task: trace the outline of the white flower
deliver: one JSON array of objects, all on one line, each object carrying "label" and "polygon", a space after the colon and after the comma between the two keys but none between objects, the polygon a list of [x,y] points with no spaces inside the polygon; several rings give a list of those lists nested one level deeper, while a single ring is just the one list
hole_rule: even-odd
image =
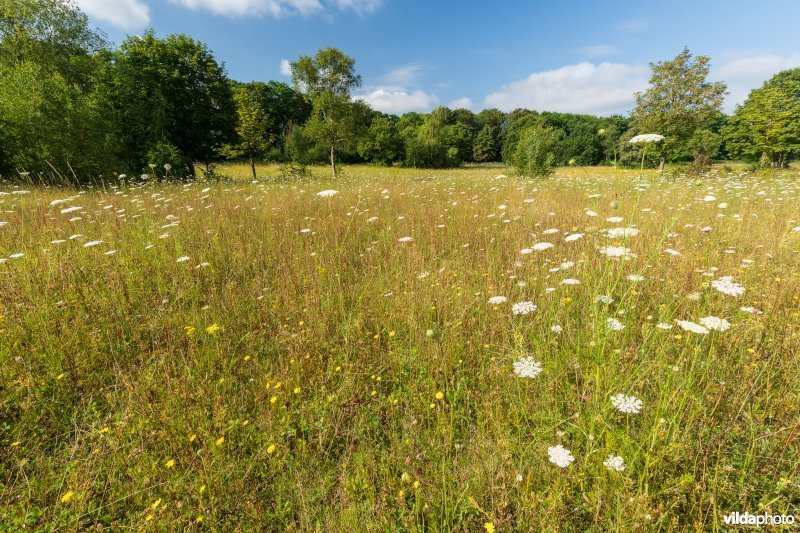
[{"label": "white flower", "polygon": [[617,223],[621,222],[625,219],[623,217],[615,216],[606,218],[606,222]]},{"label": "white flower", "polygon": [[565,285],[578,285],[580,284],[580,280],[572,278],[567,278],[561,281],[561,283]]},{"label": "white flower", "polygon": [[492,305],[499,305],[504,303],[507,301],[507,297],[503,296],[494,296],[490,298],[489,297],[488,303]]},{"label": "white flower", "polygon": [[82,246],[85,248],[93,247],[103,243],[105,242],[102,240],[94,240],[92,241],[87,242]]},{"label": "white flower", "polygon": [[607,318],[606,323],[607,329],[614,331],[620,331],[625,328],[625,325],[615,318]]},{"label": "white flower", "polygon": [[670,255],[677,256],[681,255],[681,253],[680,252],[673,249],[666,249],[665,252],[666,253]]},{"label": "white flower", "polygon": [[742,307],[739,309],[743,312],[754,314],[763,314],[763,312],[755,307],[751,306],[744,306],[746,307]]},{"label": "white flower", "polygon": [[598,215],[597,213],[591,210],[586,210],[585,213],[587,216],[592,217],[597,217]]},{"label": "white flower", "polygon": [[622,457],[610,454],[606,460],[602,463],[611,471],[618,472],[624,471],[625,467],[624,460]]},{"label": "white flower", "polygon": [[644,276],[639,275],[635,274],[632,274],[627,277],[628,281],[635,282],[640,282],[644,280]]},{"label": "white flower", "polygon": [[542,372],[542,365],[531,357],[526,357],[513,363],[514,373],[518,376],[524,378],[535,378]]},{"label": "white flower", "polygon": [[743,286],[734,282],[732,276],[724,276],[711,282],[711,284],[714,289],[723,294],[736,297],[741,296],[747,290]]},{"label": "white flower", "polygon": [[613,405],[619,412],[627,414],[638,414],[641,410],[643,406],[643,402],[638,398],[620,393],[610,398]]},{"label": "white flower", "polygon": [[642,134],[634,136],[628,142],[632,144],[647,143],[652,143],[659,142],[664,139],[664,135],[654,134]]},{"label": "white flower", "polygon": [[659,323],[655,326],[658,328],[664,330],[668,330],[672,329],[673,325],[668,323]]},{"label": "white flower", "polygon": [[22,253],[16,253],[9,255],[9,258],[12,259],[18,259],[23,257],[25,255]]},{"label": "white flower", "polygon": [[324,190],[317,193],[317,196],[324,197],[332,197],[340,193],[336,190]]},{"label": "white flower", "polygon": [[690,321],[678,320],[677,323],[682,329],[695,333],[704,335],[709,333],[708,329],[700,325]]},{"label": "white flower", "polygon": [[403,243],[413,242],[413,237],[407,236],[405,236],[398,239],[398,242]]},{"label": "white flower", "polygon": [[706,328],[710,330],[721,331],[725,331],[730,328],[731,324],[726,320],[718,317],[713,316],[704,317],[699,320],[700,324]]},{"label": "white flower", "polygon": [[178,263],[182,263],[190,260],[190,257],[186,256],[181,256],[183,257],[179,257],[176,261]]},{"label": "white flower", "polygon": [[430,274],[428,271],[422,271],[417,277],[417,279],[423,279],[427,278]]},{"label": "white flower", "polygon": [[572,242],[582,238],[584,235],[581,233],[574,233],[576,234],[571,234],[565,237],[564,240],[566,242]]},{"label": "white flower", "polygon": [[715,196],[711,195],[706,195],[703,200],[706,202],[712,202],[716,201],[717,198]]},{"label": "white flower", "polygon": [[607,295],[606,295],[601,294],[596,296],[595,300],[596,302],[600,302],[606,304],[610,304],[614,302],[613,298]]},{"label": "white flower", "polygon": [[512,308],[512,315],[526,315],[536,311],[538,307],[529,301],[523,301],[514,304]]},{"label": "white flower", "polygon": [[304,234],[306,233],[310,233],[312,230],[309,228],[305,228],[300,230],[300,233]]},{"label": "white flower", "polygon": [[551,332],[559,334],[563,332],[563,328],[559,325],[554,325],[550,327]]},{"label": "white flower", "polygon": [[520,251],[521,254],[526,255],[530,254],[534,251],[530,248],[525,248]]},{"label": "white flower", "polygon": [[635,254],[631,254],[631,249],[626,247],[612,246],[607,246],[599,249],[599,252],[602,254],[612,258],[629,257],[635,257]]},{"label": "white flower", "polygon": [[574,458],[569,450],[560,445],[548,446],[548,454],[550,462],[562,468],[565,468],[569,466],[574,462]]},{"label": "white flower", "polygon": [[605,233],[606,237],[613,239],[630,237],[637,236],[640,232],[637,228],[614,228],[608,229]]},{"label": "white flower", "polygon": [[64,208],[66,209],[60,210],[61,214],[66,214],[81,210],[83,209],[82,207],[78,206],[73,206],[75,207]]},{"label": "white flower", "polygon": [[543,251],[554,247],[555,246],[551,243],[547,242],[541,242],[534,244],[532,248],[535,251]]}]

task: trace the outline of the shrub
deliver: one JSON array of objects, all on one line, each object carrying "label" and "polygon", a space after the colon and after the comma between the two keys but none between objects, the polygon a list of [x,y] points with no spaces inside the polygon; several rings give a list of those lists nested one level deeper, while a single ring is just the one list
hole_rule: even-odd
[{"label": "shrub", "polygon": [[532,177],[546,177],[554,171],[558,158],[559,146],[564,134],[559,130],[539,124],[533,124],[522,131],[513,153],[512,161],[515,168],[520,174]]}]

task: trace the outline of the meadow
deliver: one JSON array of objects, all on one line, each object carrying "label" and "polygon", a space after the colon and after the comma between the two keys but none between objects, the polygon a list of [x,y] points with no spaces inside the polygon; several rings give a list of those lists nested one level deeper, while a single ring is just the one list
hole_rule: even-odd
[{"label": "meadow", "polygon": [[0,186],[0,530],[84,530],[89,529],[263,531],[563,531],[718,530],[729,512],[800,514],[800,174],[795,170],[761,174],[718,167],[702,178],[606,168],[565,168],[543,181],[514,177],[509,169],[484,167],[450,170],[348,167],[335,182],[324,167],[305,179],[281,179],[277,167],[261,167],[254,182],[248,166],[221,166],[224,181],[182,183],[129,182],[78,188]]}]

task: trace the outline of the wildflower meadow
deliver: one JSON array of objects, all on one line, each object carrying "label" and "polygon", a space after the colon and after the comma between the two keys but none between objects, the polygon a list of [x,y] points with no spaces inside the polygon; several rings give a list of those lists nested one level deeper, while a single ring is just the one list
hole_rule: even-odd
[{"label": "wildflower meadow", "polygon": [[282,179],[276,167],[261,167],[255,181],[249,165],[227,165],[221,179],[174,183],[135,178],[74,188],[0,183],[0,529],[7,530],[507,531],[712,530],[724,527],[723,516],[733,512],[797,514],[800,503],[800,391],[800,175],[793,169],[757,173],[716,167],[701,178],[670,172],[606,167],[560,168],[550,179],[526,180],[501,167],[423,170],[358,166],[345,168],[334,181],[324,167],[301,179]]}]

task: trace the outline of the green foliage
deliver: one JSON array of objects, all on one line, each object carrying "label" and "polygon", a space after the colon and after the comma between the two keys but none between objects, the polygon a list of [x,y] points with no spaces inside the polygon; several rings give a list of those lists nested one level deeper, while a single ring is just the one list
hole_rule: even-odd
[{"label": "green foliage", "polygon": [[379,116],[374,118],[367,132],[358,144],[358,154],[367,161],[384,165],[390,165],[396,161],[402,160],[404,156],[405,145],[395,120],[390,117]]},{"label": "green foliage", "polygon": [[766,165],[784,167],[794,158],[800,156],[800,69],[791,69],[777,74],[760,88],[753,90],[743,104],[738,106],[734,115],[723,129],[728,151],[732,156],[761,161],[761,166]]},{"label": "green foliage", "polygon": [[666,159],[686,159],[690,154],[687,144],[696,130],[706,127],[721,114],[721,108],[727,85],[721,82],[711,82],[707,81],[710,65],[710,58],[706,56],[693,57],[686,47],[672,60],[651,64],[652,74],[649,87],[645,92],[636,94],[636,107],[632,114],[633,126],[639,133],[657,133],[665,136],[664,142],[660,143],[662,165]]},{"label": "green foliage", "polygon": [[165,141],[175,146],[186,157],[189,174],[195,175],[193,161],[209,162],[217,155],[219,146],[235,140],[236,110],[230,85],[224,70],[205,45],[185,35],[170,35],[162,40],[151,31],[140,37],[128,37],[117,52],[112,78],[111,99],[116,120],[116,134],[119,140],[120,158],[135,168],[143,166],[147,149],[158,142]]},{"label": "green foliage", "polygon": [[186,158],[177,147],[165,141],[159,141],[149,148],[146,154],[147,166],[146,171],[155,177],[164,178],[168,178],[172,176],[179,177],[185,175],[185,169],[188,168]]},{"label": "green foliage", "polygon": [[473,146],[473,160],[476,162],[487,162],[498,161],[499,157],[499,128],[490,124],[486,124],[476,137]]},{"label": "green foliage", "polygon": [[513,165],[520,174],[531,177],[547,177],[555,170],[561,143],[563,139],[563,132],[537,122],[523,129],[520,133],[513,155]]},{"label": "green foliage", "polygon": [[463,124],[451,124],[451,111],[443,106],[436,109],[425,118],[414,134],[409,137],[406,142],[406,166],[424,168],[447,168],[460,166],[462,160],[461,150],[466,150],[466,129]]},{"label": "green foliage", "polygon": [[234,90],[234,98],[238,119],[236,129],[238,143],[223,146],[223,154],[230,158],[246,157],[250,163],[254,180],[256,176],[255,162],[256,158],[262,156],[272,143],[274,138],[270,132],[269,121],[257,97],[245,87],[241,87]]},{"label": "green foliage", "polygon": [[336,148],[356,141],[368,121],[362,120],[369,115],[367,106],[360,102],[351,102],[351,91],[361,85],[361,77],[355,73],[355,60],[336,48],[327,48],[318,51],[314,57],[302,56],[295,62],[291,63],[292,79],[296,89],[306,95],[312,102],[312,113],[306,125],[307,133],[318,142],[328,147],[333,177],[337,176],[336,161]]}]

